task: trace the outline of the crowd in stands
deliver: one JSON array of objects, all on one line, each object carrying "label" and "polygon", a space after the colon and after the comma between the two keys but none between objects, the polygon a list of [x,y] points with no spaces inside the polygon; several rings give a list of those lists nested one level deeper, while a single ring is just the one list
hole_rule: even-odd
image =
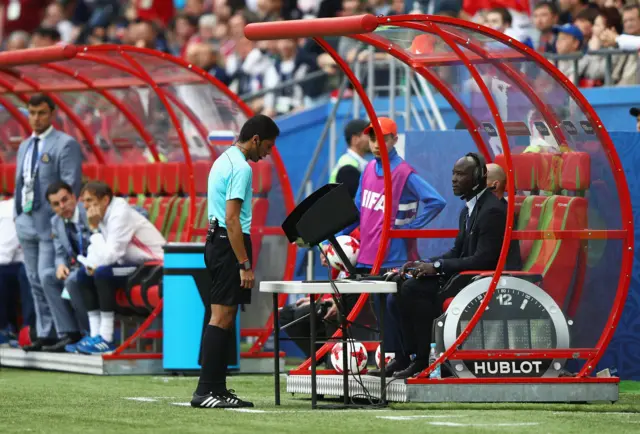
[{"label": "crowd in stands", "polygon": [[[337,85],[331,78],[338,73],[334,61],[311,40],[299,39],[253,42],[244,38],[243,29],[247,23],[305,18],[347,16],[369,12],[378,15],[394,15],[413,11],[451,16],[478,22],[519,40],[541,52],[562,55],[583,54],[578,63],[565,58],[556,61],[560,70],[582,86],[596,86],[604,84],[607,67],[613,85],[637,84],[637,51],[640,46],[640,8],[636,0],[558,0],[554,1],[434,0],[407,2],[400,0],[169,0],[55,0],[51,1],[13,0],[3,6],[2,47],[6,50],[48,46],[59,43],[94,44],[112,43],[133,45],[173,54],[208,71],[238,94],[244,96],[266,89],[278,89],[248,101],[254,110],[272,116],[285,114],[313,105]],[[346,59],[354,62],[357,53],[353,41],[346,38],[329,39]],[[318,74],[301,83],[278,88],[278,84],[305,77],[315,71],[325,71],[327,75]],[[589,52],[614,48],[630,51],[622,54],[615,52],[609,66],[607,56]],[[357,60],[364,61],[367,57],[363,53]]]}]

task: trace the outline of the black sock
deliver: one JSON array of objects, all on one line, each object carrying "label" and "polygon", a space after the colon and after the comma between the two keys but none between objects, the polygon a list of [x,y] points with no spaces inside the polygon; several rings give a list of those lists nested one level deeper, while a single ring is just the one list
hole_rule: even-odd
[{"label": "black sock", "polygon": [[204,395],[210,392],[219,393],[226,390],[227,345],[228,343],[229,331],[216,326],[208,325],[203,338],[202,347],[202,361],[200,378],[196,392],[199,395]]}]

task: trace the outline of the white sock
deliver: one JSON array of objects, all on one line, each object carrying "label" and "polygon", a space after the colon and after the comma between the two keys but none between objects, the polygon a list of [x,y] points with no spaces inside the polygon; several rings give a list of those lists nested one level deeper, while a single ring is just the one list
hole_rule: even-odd
[{"label": "white sock", "polygon": [[92,311],[88,312],[89,323],[90,327],[90,335],[91,337],[95,337],[99,335],[100,333],[101,320],[100,315],[100,311],[96,310],[97,311]]},{"label": "white sock", "polygon": [[113,342],[114,324],[114,320],[115,316],[114,312],[100,312],[101,321],[100,326],[100,332],[99,334],[103,337],[105,341],[109,342]]}]

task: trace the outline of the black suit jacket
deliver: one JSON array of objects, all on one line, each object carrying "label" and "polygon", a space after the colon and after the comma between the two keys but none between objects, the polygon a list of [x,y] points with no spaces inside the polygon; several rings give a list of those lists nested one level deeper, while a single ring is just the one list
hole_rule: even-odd
[{"label": "black suit jacket", "polygon": [[[444,254],[433,258],[443,260],[442,270],[447,276],[464,271],[481,270],[494,270],[497,265],[503,241],[507,217],[507,202],[498,198],[487,189],[478,199],[473,209],[471,216],[468,216],[468,209],[465,205],[460,213],[459,222],[459,232],[455,240],[453,248]],[[521,270],[522,264],[517,242],[512,242],[507,258],[505,269],[513,271]],[[466,228],[467,218],[470,218],[470,227],[467,232]]]}]

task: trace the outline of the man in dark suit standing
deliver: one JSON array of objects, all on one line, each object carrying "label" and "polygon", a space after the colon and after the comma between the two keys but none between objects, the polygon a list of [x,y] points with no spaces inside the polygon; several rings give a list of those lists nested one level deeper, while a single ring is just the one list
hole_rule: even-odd
[{"label": "man in dark suit standing", "polygon": [[15,189],[15,221],[17,234],[24,253],[24,263],[31,288],[36,314],[37,339],[30,345],[22,348],[26,351],[47,351],[61,341],[74,341],[80,338],[76,323],[65,305],[55,274],[54,261],[55,254],[51,232],[51,218],[54,214],[47,200],[46,193],[47,187],[55,181],[63,180],[72,187],[75,194],[79,193],[82,174],[81,170],[82,154],[80,146],[75,139],[53,128],[52,122],[54,117],[55,105],[49,96],[37,94],[32,96],[28,102],[28,117],[33,134],[21,143],[18,150]]},{"label": "man in dark suit standing", "polygon": [[[502,246],[507,217],[505,203],[494,195],[487,186],[487,170],[485,162],[479,155],[471,153],[457,161],[453,169],[452,185],[454,194],[465,201],[465,206],[461,211],[459,221],[459,231],[452,249],[444,254],[433,257],[426,261],[409,262],[402,267],[399,278],[398,302],[400,313],[399,323],[401,328],[403,353],[397,354],[395,359],[388,364],[387,372],[397,378],[408,378],[424,370],[428,365],[433,320],[442,313],[442,301],[457,294],[439,292],[446,281],[459,272],[475,270],[494,270],[497,264]],[[507,269],[515,268],[513,255],[511,251],[507,260]],[[410,363],[409,354],[416,354],[414,361]]]}]

